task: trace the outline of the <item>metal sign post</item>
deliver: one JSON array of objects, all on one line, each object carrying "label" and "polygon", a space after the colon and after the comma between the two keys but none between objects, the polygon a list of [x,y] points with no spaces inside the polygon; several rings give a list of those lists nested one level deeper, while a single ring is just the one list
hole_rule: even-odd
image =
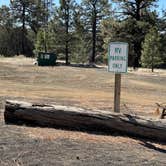
[{"label": "metal sign post", "polygon": [[115,74],[115,81],[114,98],[114,112],[120,112],[120,103],[121,85],[121,73],[125,73],[127,72],[128,62],[128,45],[127,43],[119,42],[111,42],[109,46],[108,63],[108,71],[110,72],[114,72]]}]

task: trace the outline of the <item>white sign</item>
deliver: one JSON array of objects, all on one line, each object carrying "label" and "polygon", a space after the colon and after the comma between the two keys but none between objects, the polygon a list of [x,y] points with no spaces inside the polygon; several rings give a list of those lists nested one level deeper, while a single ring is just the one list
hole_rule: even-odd
[{"label": "white sign", "polygon": [[127,72],[128,62],[128,43],[118,42],[111,42],[109,46],[108,61],[108,71],[116,73],[125,73]]}]

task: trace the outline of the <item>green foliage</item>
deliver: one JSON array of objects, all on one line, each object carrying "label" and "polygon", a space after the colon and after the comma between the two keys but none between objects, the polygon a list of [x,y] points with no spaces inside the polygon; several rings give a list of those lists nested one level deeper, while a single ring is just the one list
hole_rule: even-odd
[{"label": "green foliage", "polygon": [[[141,52],[142,47],[141,44],[144,40],[145,36],[148,32],[151,26],[157,26],[158,22],[158,20],[156,12],[151,10],[151,9],[154,5],[155,0],[150,1],[140,0],[135,0],[127,1],[119,0],[115,2],[117,2],[122,12],[118,13],[115,14],[116,17],[102,21],[102,36],[104,39],[104,44],[103,46],[105,50],[108,46],[109,41],[121,41],[128,42],[129,44],[129,65],[135,67],[133,68],[138,67],[140,66]],[[106,51],[105,54],[106,56]]]},{"label": "green foliage", "polygon": [[1,26],[5,26],[7,28],[12,26],[12,22],[13,22],[11,13],[10,12],[10,8],[6,6],[2,6],[0,9],[0,24]]},{"label": "green foliage", "polygon": [[45,34],[44,36],[44,30],[40,30],[39,32],[38,30],[37,37],[37,38],[35,46],[35,53],[40,52],[44,52],[45,40],[45,36],[44,38]]},{"label": "green foliage", "polygon": [[[81,4],[77,4],[75,0],[60,0],[60,6],[55,6],[51,9],[45,5],[46,0],[14,0],[9,7],[5,6],[0,7],[0,54],[7,56],[12,56],[18,54],[22,54],[32,56],[34,51],[36,53],[40,51],[46,51],[56,53],[60,59],[65,60],[66,64],[70,62],[82,63],[107,62],[107,52],[109,43],[113,41],[121,41],[129,43],[129,65],[135,67],[141,66],[140,65],[141,60],[143,66],[150,67],[147,61],[151,61],[152,57],[153,57],[155,62],[153,62],[154,67],[166,67],[166,12],[163,12],[162,17],[159,17],[155,10],[157,0],[114,0],[116,9],[113,12],[109,0],[82,0]],[[145,36],[150,33],[149,30],[152,27],[157,27],[161,46],[159,46],[160,56],[155,57],[151,56],[145,56],[147,50],[154,46],[155,40],[152,46],[147,38],[145,41]],[[156,35],[154,31],[152,36]],[[142,47],[143,48],[142,55],[141,53]]]},{"label": "green foliage", "polygon": [[111,6],[108,0],[83,0],[81,5],[83,9],[83,20],[85,29],[87,33],[91,36],[89,39],[89,43],[91,46],[91,53],[89,56],[89,61],[90,63],[94,63],[95,62],[95,58],[97,54],[103,54],[103,48],[102,50],[103,40],[101,36],[101,29],[100,27],[101,21],[106,19],[109,17],[111,17]]},{"label": "green foliage", "polygon": [[[124,30],[128,33],[126,34],[131,34],[129,38],[130,42],[129,43],[132,50],[131,62],[128,64],[131,64],[134,68],[139,67],[140,67],[141,51],[141,44],[144,40],[145,34],[146,36],[147,31],[151,26],[155,26],[156,23],[157,25],[157,14],[152,10],[156,5],[157,0],[148,0],[150,1],[144,0],[127,0],[129,1],[121,0],[115,0],[121,8],[118,10],[121,10],[120,14],[116,14],[120,21],[127,23],[126,30]],[[132,26],[127,26],[130,25]],[[129,33],[128,32],[129,29]]]},{"label": "green foliage", "polygon": [[163,17],[159,18],[159,22],[158,27],[160,31],[161,41],[161,48],[160,50],[162,62],[159,66],[160,67],[166,68],[166,46],[165,48],[166,42],[166,12],[164,11],[162,16]]},{"label": "green foliage", "polygon": [[64,26],[65,30],[65,37],[64,35],[65,41],[65,60],[67,65],[69,64],[69,60],[70,48],[70,31],[72,24],[71,26],[72,22],[72,17],[74,5],[74,0],[60,0],[60,10],[59,10],[61,18],[60,16],[60,18]]},{"label": "green foliage", "polygon": [[24,20],[27,26],[28,24],[35,33],[36,33],[39,28],[44,25],[46,21],[46,17],[50,16],[45,7],[44,1],[40,0],[13,0],[10,6],[11,6],[12,13],[13,19],[14,19],[16,24],[21,23],[22,23]]},{"label": "green foliage", "polygon": [[73,15],[73,24],[72,24],[74,28],[74,32],[72,32],[71,40],[71,60],[77,63],[88,63],[89,57],[90,48],[91,48],[89,40],[91,37],[87,31],[86,30],[84,25],[84,21],[82,19],[83,15],[83,11],[82,7],[81,7],[77,5],[75,8]]},{"label": "green foliage", "polygon": [[[11,56],[20,54],[21,46],[21,38],[20,34],[22,33],[22,29],[13,25],[13,21],[14,22],[12,14],[9,7],[5,6],[2,6],[0,9],[0,54],[6,56]],[[25,37],[25,42],[27,43],[25,47],[25,49],[28,54],[32,54],[33,45],[32,44],[28,38],[29,37]]]},{"label": "green foliage", "polygon": [[[13,21],[13,26],[20,27],[21,31],[20,32],[20,37],[21,41],[20,45],[21,45],[19,52],[22,54],[30,56],[29,55],[29,53],[32,57],[32,52],[33,46],[34,44],[34,39],[33,40],[31,39],[29,40],[28,32],[30,27],[32,31],[33,31],[36,35],[38,31],[45,23],[46,17],[48,14],[44,6],[44,2],[43,1],[25,0],[14,0],[10,5]],[[30,40],[33,43],[30,43],[29,42]],[[29,49],[31,46],[31,50]]]},{"label": "green foliage", "polygon": [[88,48],[88,43],[86,43],[84,39],[80,39],[80,37],[78,41],[77,39],[78,42],[75,48],[73,48],[71,56],[71,60],[76,63],[87,63],[89,58],[88,55],[87,46]]},{"label": "green foliage", "polygon": [[160,49],[160,45],[161,39],[158,31],[156,27],[154,27],[150,29],[149,33],[145,36],[145,40],[143,44],[142,54],[142,58],[141,59],[142,65],[143,67],[147,67],[152,69],[152,73],[153,71],[155,66],[156,66],[160,63],[161,63]]},{"label": "green foliage", "polygon": [[49,31],[45,29],[41,29],[38,31],[37,38],[35,46],[35,54],[37,54],[39,52],[45,52],[45,47],[46,47],[48,52],[52,52],[51,47],[51,39],[50,37],[51,35]]}]

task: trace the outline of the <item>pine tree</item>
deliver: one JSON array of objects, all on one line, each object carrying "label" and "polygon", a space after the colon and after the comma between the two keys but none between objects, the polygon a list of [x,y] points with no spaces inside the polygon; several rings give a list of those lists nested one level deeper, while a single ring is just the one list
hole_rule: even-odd
[{"label": "pine tree", "polygon": [[[109,0],[83,0],[82,3],[83,8],[84,12],[84,18],[85,27],[87,31],[87,33],[91,33],[92,37],[91,36],[92,48],[92,53],[89,58],[89,62],[91,63],[95,63],[96,51],[97,42],[99,41],[100,26],[101,20],[108,18],[111,14],[110,9],[111,11],[111,7],[108,1]],[[102,43],[98,44],[101,45],[101,44]]]},{"label": "pine tree", "polygon": [[76,5],[75,8],[73,15],[73,27],[72,38],[71,42],[72,42],[71,52],[71,56],[72,60],[73,61],[77,63],[87,63],[89,59],[88,54],[90,51],[90,45],[89,41],[90,35],[88,33],[87,34],[84,26],[84,22],[82,18],[83,16],[83,9],[80,5]]},{"label": "pine tree", "polygon": [[165,48],[166,42],[166,11],[164,11],[162,17],[159,18],[159,22],[158,27],[160,32],[161,40],[161,56],[162,60],[161,67],[162,67],[166,68],[166,46]]},{"label": "pine tree", "polygon": [[27,26],[30,26],[33,31],[37,34],[37,32],[44,23],[46,14],[47,16],[47,14],[44,8],[44,2],[41,0],[37,1],[31,0],[12,0],[10,5],[11,7],[13,18],[15,21],[15,26],[17,27],[21,25],[21,52],[23,55],[26,54],[26,44],[27,34]]},{"label": "pine tree", "polygon": [[151,68],[152,72],[154,71],[154,67],[160,63],[161,63],[160,48],[160,36],[158,31],[156,27],[154,27],[150,29],[149,33],[145,36],[145,40],[143,44],[142,56],[141,60],[143,68],[144,67],[146,67]]},{"label": "pine tree", "polygon": [[[133,63],[133,67],[135,68],[140,66],[141,50],[141,43],[143,42],[145,34],[144,31],[140,25],[140,24],[144,24],[144,21],[146,24],[146,22],[154,26],[156,20],[155,19],[155,13],[151,12],[151,9],[157,5],[155,4],[158,0],[118,0],[113,0],[113,1],[118,3],[118,5],[120,8],[120,12],[117,11],[118,15],[124,19],[124,20],[131,19],[135,22],[131,27],[131,28],[134,27],[132,31],[133,36],[135,36],[135,40],[132,41],[134,52]],[[136,25],[138,26],[135,26]]]},{"label": "pine tree", "polygon": [[20,47],[20,29],[13,26],[13,21],[12,14],[9,7],[5,6],[2,6],[0,9],[0,55],[9,56],[13,56],[19,53]]},{"label": "pine tree", "polygon": [[65,28],[65,55],[66,65],[70,64],[69,63],[69,50],[70,34],[69,34],[72,22],[72,17],[74,2],[74,0],[60,0],[60,6],[61,18]]}]

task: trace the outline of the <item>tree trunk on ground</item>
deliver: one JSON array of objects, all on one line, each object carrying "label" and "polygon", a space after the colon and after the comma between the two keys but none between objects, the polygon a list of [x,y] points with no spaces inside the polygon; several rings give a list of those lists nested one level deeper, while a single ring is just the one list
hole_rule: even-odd
[{"label": "tree trunk on ground", "polygon": [[37,105],[25,102],[15,101],[6,101],[5,110],[4,115],[6,123],[16,123],[20,121],[30,124],[35,124],[40,126],[44,126],[58,128],[80,130],[95,131],[111,133],[115,131],[126,134],[157,140],[166,141],[166,119],[160,120],[152,120],[126,114],[122,114],[114,113],[106,111],[101,111],[99,110],[93,111],[72,107],[63,106],[45,105]]}]

